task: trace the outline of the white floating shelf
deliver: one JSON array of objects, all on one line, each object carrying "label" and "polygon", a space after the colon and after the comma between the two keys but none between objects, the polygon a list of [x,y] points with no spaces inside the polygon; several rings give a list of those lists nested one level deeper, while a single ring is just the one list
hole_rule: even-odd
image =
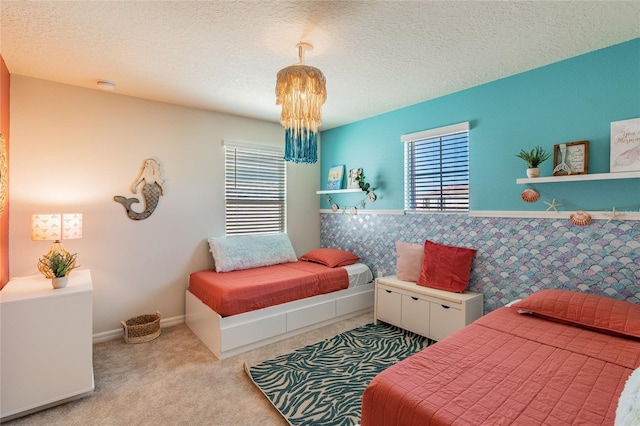
[{"label": "white floating shelf", "polygon": [[636,171],[632,172],[605,173],[557,176],[544,177],[532,178],[520,178],[516,180],[517,184],[524,184],[547,183],[579,181],[592,181],[601,180],[624,179],[640,178],[640,172]]},{"label": "white floating shelf", "polygon": [[350,189],[346,189],[326,190],[322,190],[316,191],[316,194],[332,194],[343,193],[347,193],[364,192],[359,188],[348,188]]}]

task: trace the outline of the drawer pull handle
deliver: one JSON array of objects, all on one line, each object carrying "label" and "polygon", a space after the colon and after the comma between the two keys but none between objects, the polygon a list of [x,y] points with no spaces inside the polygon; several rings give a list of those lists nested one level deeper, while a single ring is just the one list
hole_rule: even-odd
[{"label": "drawer pull handle", "polygon": [[384,290],[388,293],[392,293],[392,291],[390,290],[386,290],[386,289]]},{"label": "drawer pull handle", "polygon": [[420,300],[419,299],[418,297],[411,296],[412,299],[416,301]]},{"label": "drawer pull handle", "polygon": [[445,305],[441,305],[442,307],[442,308],[446,309],[450,309],[450,307]]}]

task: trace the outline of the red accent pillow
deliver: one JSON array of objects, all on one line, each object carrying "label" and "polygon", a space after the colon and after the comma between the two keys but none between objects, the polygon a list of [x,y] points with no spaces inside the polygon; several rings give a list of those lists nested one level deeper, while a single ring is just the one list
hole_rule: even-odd
[{"label": "red accent pillow", "polygon": [[556,289],[547,289],[538,291],[510,306],[517,309],[519,313],[527,313],[611,334],[640,338],[640,305],[607,297],[582,292]]},{"label": "red accent pillow", "polygon": [[308,252],[299,258],[300,260],[313,262],[322,264],[329,267],[347,266],[355,263],[359,260],[358,256],[350,252],[343,250],[331,248],[319,248]]},{"label": "red accent pillow", "polygon": [[424,246],[424,255],[421,272],[417,284],[423,286],[453,292],[463,293],[468,286],[471,270],[473,258],[477,250],[468,248],[450,246],[439,244],[426,240]]}]

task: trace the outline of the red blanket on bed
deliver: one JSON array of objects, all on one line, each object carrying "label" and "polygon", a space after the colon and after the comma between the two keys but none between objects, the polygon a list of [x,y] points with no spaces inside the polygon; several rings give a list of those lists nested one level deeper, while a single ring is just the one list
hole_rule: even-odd
[{"label": "red blanket on bed", "polygon": [[270,266],[227,272],[218,273],[212,270],[199,271],[191,274],[189,281],[189,291],[221,316],[229,316],[317,295],[328,293],[347,288],[349,284],[348,272],[343,268],[331,268],[311,262],[298,261]]},{"label": "red blanket on bed", "polygon": [[481,318],[464,329],[384,371],[374,378],[363,394],[361,426],[384,425],[421,426],[428,425],[509,425],[513,424],[530,425],[613,424],[618,400],[627,378],[640,364],[640,341],[606,334],[518,313],[513,308],[501,308]]}]

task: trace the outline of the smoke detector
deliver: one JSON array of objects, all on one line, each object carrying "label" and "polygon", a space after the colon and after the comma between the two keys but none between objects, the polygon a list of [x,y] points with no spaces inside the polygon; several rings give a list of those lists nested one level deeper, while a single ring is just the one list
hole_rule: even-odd
[{"label": "smoke detector", "polygon": [[107,91],[111,91],[115,90],[115,83],[105,80],[98,80],[97,82],[97,86],[101,89]]}]

